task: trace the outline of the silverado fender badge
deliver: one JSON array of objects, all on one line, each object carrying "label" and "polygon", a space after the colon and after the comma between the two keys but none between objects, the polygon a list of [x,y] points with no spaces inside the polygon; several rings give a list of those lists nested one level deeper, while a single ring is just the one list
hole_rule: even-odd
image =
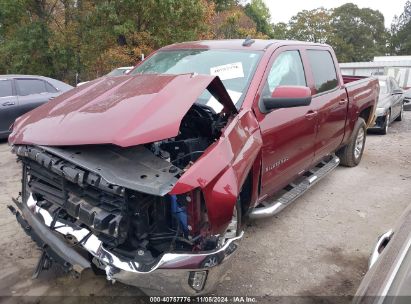
[{"label": "silverado fender badge", "polygon": [[266,167],[265,170],[267,172],[268,172],[278,167],[288,161],[290,159],[287,157],[284,158],[277,161],[273,164]]}]

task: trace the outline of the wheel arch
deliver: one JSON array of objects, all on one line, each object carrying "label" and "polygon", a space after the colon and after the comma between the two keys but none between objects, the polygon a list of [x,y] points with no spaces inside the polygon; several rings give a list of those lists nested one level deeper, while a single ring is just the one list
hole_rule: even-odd
[{"label": "wheel arch", "polygon": [[374,107],[372,105],[361,110],[358,116],[358,117],[363,118],[365,122],[367,127],[368,127],[372,124],[373,120]]}]

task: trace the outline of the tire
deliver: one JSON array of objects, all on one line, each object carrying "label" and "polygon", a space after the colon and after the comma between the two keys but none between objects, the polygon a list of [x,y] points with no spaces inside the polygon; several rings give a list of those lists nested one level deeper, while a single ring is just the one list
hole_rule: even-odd
[{"label": "tire", "polygon": [[395,120],[396,121],[402,121],[403,119],[404,105],[404,103],[402,103],[401,107],[401,111],[399,115]]},{"label": "tire", "polygon": [[365,146],[366,138],[366,124],[363,118],[359,117],[354,127],[353,133],[349,142],[349,143],[336,152],[336,154],[340,159],[340,165],[348,167],[353,167],[357,166],[360,162],[362,157]]},{"label": "tire", "polygon": [[385,121],[383,126],[381,127],[380,134],[385,135],[388,133],[389,123],[390,125],[391,112],[391,108],[387,113],[385,117]]}]

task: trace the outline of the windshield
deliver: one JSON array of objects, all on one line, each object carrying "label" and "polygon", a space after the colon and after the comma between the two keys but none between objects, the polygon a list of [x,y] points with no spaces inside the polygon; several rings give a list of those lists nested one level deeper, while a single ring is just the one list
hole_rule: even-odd
[{"label": "windshield", "polygon": [[[159,51],[145,61],[131,72],[130,75],[143,74],[179,74],[194,73],[219,76],[236,107],[239,108],[252,78],[260,56],[260,52],[239,51],[227,50],[175,50],[171,51]],[[198,98],[197,103],[208,105],[218,112],[222,111],[222,105],[215,100],[207,90]]]},{"label": "windshield", "polygon": [[386,94],[388,93],[387,82],[385,80],[381,80],[379,81],[380,89],[380,94]]},{"label": "windshield", "polygon": [[116,69],[115,69],[106,75],[109,76],[119,76],[124,74],[131,69],[125,68],[118,68]]}]

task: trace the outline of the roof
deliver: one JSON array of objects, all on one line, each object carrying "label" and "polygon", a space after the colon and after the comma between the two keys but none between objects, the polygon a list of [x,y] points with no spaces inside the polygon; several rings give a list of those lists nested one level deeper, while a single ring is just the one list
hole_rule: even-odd
[{"label": "roof", "polygon": [[70,89],[73,88],[72,86],[67,84],[63,82],[49,77],[37,75],[33,75],[13,74],[7,74],[5,75],[0,75],[0,79],[20,78],[35,78],[44,80],[50,83],[58,89],[61,90],[65,91]]},{"label": "roof", "polygon": [[189,42],[177,43],[164,47],[160,50],[185,49],[222,49],[243,50],[264,51],[270,46],[274,44],[285,45],[307,45],[326,46],[322,44],[306,42],[289,40],[273,40],[253,39],[255,42],[247,46],[243,46],[244,39],[228,39],[224,40],[213,40],[193,41]]},{"label": "roof", "polygon": [[48,78],[48,77],[37,75],[32,75],[16,74],[6,74],[4,75],[0,75],[0,78],[18,78],[16,77],[25,78]]}]

